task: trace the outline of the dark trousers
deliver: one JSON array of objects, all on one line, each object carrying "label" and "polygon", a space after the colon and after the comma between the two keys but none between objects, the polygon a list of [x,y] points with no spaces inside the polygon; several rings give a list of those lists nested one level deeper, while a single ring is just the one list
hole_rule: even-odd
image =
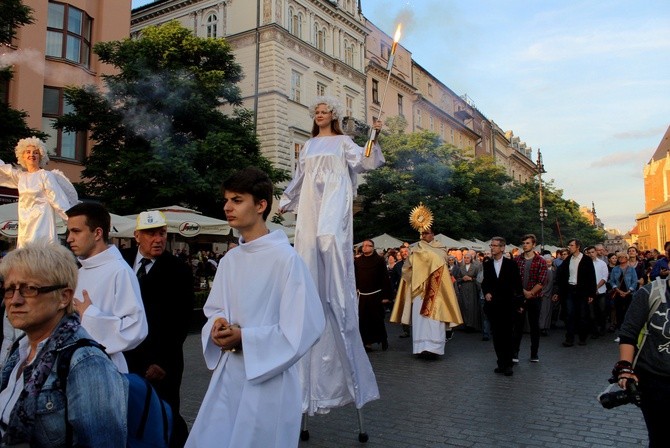
[{"label": "dark trousers", "polygon": [[490,322],[494,348],[497,356],[497,363],[499,368],[505,369],[513,366],[512,360],[513,356],[514,340],[513,328],[516,311],[512,308],[505,306],[498,306],[492,305],[489,301],[485,305],[485,310]]},{"label": "dark trousers", "polygon": [[606,331],[606,324],[608,315],[607,313],[606,294],[604,293],[602,294],[597,294],[593,301],[590,305],[590,314],[593,325],[592,331],[595,336]]},{"label": "dark trousers", "polygon": [[575,333],[578,334],[580,341],[586,341],[590,325],[590,320],[589,305],[587,299],[580,296],[575,287],[569,286],[565,301],[566,309],[566,341],[570,342],[574,342]]},{"label": "dark trousers", "polygon": [[537,357],[539,348],[540,337],[539,318],[541,306],[541,298],[536,298],[527,301],[523,313],[516,313],[514,325],[514,353],[518,355],[526,321],[526,317],[527,315],[530,329],[531,345],[531,357]]},{"label": "dark trousers", "polygon": [[624,320],[625,315],[629,307],[632,300],[632,295],[628,295],[624,297],[619,296],[615,294],[614,297],[614,304],[616,313],[617,325],[615,326],[619,329]]},{"label": "dark trousers", "polygon": [[650,448],[665,448],[670,446],[670,431],[668,431],[667,426],[670,421],[670,408],[667,403],[670,403],[670,379],[642,371],[638,371],[639,384],[638,388],[641,394],[641,410],[643,414],[647,428]]}]

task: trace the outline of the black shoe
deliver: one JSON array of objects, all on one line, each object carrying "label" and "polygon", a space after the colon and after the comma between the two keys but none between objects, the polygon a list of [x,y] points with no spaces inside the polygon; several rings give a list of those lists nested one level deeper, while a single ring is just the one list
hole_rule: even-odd
[{"label": "black shoe", "polygon": [[587,344],[587,343],[586,339],[581,339],[578,341],[578,345],[581,346],[586,346]]},{"label": "black shoe", "polygon": [[565,340],[562,344],[563,347],[573,347],[574,345],[575,344],[571,341]]},{"label": "black shoe", "polygon": [[549,331],[546,329],[542,329],[540,332],[541,336],[549,336]]},{"label": "black shoe", "polygon": [[385,340],[381,342],[381,345],[382,351],[387,351],[388,347],[389,347],[388,342],[388,340]]},{"label": "black shoe", "polygon": [[410,337],[410,334],[408,333],[404,333],[398,336],[400,338],[406,338]]},{"label": "black shoe", "polygon": [[505,371],[505,369],[500,367],[496,367],[494,370],[494,373],[501,374],[503,374]]},{"label": "black shoe", "polygon": [[509,367],[504,370],[504,376],[513,376],[513,369],[510,367]]}]

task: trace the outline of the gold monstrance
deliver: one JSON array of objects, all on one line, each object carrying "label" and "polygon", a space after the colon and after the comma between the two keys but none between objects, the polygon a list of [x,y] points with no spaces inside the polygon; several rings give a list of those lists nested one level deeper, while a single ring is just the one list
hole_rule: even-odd
[{"label": "gold monstrance", "polygon": [[431,211],[425,206],[420,202],[420,204],[412,209],[409,216],[410,225],[416,230],[420,233],[427,230],[431,228],[433,221],[433,215]]}]

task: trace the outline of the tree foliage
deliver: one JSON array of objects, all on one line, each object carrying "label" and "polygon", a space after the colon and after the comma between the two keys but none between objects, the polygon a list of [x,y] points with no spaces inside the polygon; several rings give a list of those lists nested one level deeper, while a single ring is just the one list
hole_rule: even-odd
[{"label": "tree foliage", "polygon": [[131,213],[152,207],[176,204],[191,207],[211,216],[222,216],[219,185],[231,172],[253,164],[267,172],[275,182],[285,180],[287,174],[273,168],[270,161],[261,156],[250,112],[238,108],[232,115],[225,115],[218,109],[223,104],[240,105],[240,94],[237,84],[242,77],[241,68],[234,60],[232,50],[223,39],[200,39],[174,21],[160,26],[145,28],[141,38],[96,44],[94,50],[101,60],[118,68],[118,73],[104,78],[106,89],[104,93],[92,87],[66,89],[65,96],[76,111],[58,119],[57,125],[71,131],[87,131],[94,142],[91,154],[86,160],[83,175],[86,180],[78,186],[85,195],[96,197],[117,213]]},{"label": "tree foliage", "polygon": [[[423,202],[434,214],[433,229],[456,239],[462,238],[487,240],[496,235],[505,236],[511,243],[518,242],[525,233],[535,233],[540,239],[539,198],[537,182],[515,183],[491,157],[470,158],[458,149],[443,142],[438,135],[430,132],[404,133],[402,124],[389,118],[390,125],[380,139],[386,161],[384,166],[367,174],[365,183],[358,189],[362,199],[362,211],[355,216],[354,228],[357,240],[385,232],[408,241],[415,241],[419,237],[409,225],[408,217],[412,208]],[[562,199],[562,192],[549,183],[544,185],[544,205],[548,210],[548,217],[545,223],[545,244],[559,244],[560,240],[554,223],[558,220],[563,238],[578,238],[586,243],[602,241],[602,233],[593,228],[579,212],[579,206],[573,201]]]},{"label": "tree foliage", "polygon": [[[29,127],[26,122],[28,114],[24,111],[12,108],[0,98],[0,121],[2,125],[0,132],[0,159],[7,161],[15,161],[14,148],[19,139],[32,136],[43,138],[47,135]],[[0,45],[10,45],[20,27],[34,22],[31,8],[23,4],[21,0],[3,0],[0,4]],[[4,67],[0,64],[0,85],[8,84],[14,76],[10,66]],[[0,95],[5,93],[0,91]]]}]

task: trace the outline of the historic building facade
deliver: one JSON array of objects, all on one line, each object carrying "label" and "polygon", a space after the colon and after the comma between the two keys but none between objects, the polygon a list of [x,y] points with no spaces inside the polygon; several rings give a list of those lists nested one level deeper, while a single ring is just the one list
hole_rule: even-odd
[{"label": "historic building facade", "polygon": [[91,148],[86,135],[54,130],[52,125],[57,117],[69,111],[70,107],[64,99],[63,90],[65,86],[101,85],[101,75],[112,74],[112,68],[108,65],[101,63],[91,50],[97,42],[123,39],[129,36],[131,0],[100,1],[82,0],[24,0],[23,3],[33,9],[34,23],[18,28],[16,37],[7,51],[13,60],[14,76],[7,87],[5,98],[12,108],[26,111],[28,115],[26,121],[29,126],[49,134],[46,144],[51,160],[49,168],[59,168],[74,182],[79,182],[83,159]]},{"label": "historic building facade", "polygon": [[670,240],[670,126],[668,128],[652,157],[643,170],[645,198],[645,212],[636,216],[638,234],[637,239],[638,247],[643,250],[655,248],[662,252],[665,242]]},{"label": "historic building facade", "polygon": [[254,111],[262,153],[278,167],[292,172],[303,144],[310,136],[312,124],[308,108],[316,96],[331,95],[339,98],[345,108],[346,115],[362,122],[366,122],[366,103],[365,42],[368,32],[358,1],[348,0],[159,0],[132,11],[131,33],[138,36],[144,27],[176,20],[200,37],[225,38],[234,50],[236,60],[243,68],[244,78],[240,84],[244,107]]}]

